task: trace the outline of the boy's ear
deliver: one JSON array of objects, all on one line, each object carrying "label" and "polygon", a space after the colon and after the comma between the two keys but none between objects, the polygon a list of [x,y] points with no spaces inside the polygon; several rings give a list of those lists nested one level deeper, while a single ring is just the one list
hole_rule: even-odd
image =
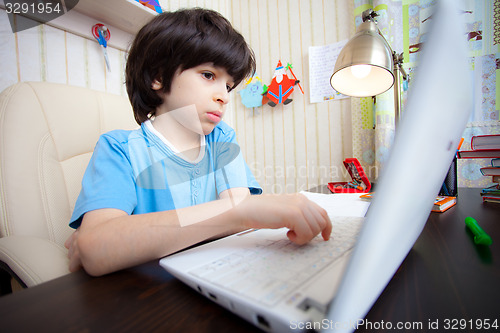
[{"label": "boy's ear", "polygon": [[159,90],[163,88],[163,86],[161,82],[159,80],[155,79],[152,83],[151,88],[154,90]]}]

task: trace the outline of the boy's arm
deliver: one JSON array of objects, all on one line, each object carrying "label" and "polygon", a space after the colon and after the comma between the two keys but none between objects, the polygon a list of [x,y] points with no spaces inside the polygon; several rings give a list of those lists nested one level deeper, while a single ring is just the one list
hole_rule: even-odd
[{"label": "boy's arm", "polygon": [[331,223],[325,211],[300,193],[289,195],[273,195],[247,196],[236,205],[232,203],[230,197],[191,207],[175,210],[144,214],[130,215],[118,209],[99,209],[85,214],[81,226],[65,243],[69,250],[70,270],[77,270],[81,265],[91,275],[101,275],[146,262],[150,260],[157,259],[207,239],[223,234],[227,234],[251,228],[278,228],[285,227],[289,229],[288,236],[295,243],[304,244],[320,233],[326,241],[331,233]]},{"label": "boy's arm", "polygon": [[232,205],[234,206],[250,195],[250,190],[246,187],[238,187],[234,188],[231,188],[223,191],[219,194],[220,199],[228,199],[230,200]]}]

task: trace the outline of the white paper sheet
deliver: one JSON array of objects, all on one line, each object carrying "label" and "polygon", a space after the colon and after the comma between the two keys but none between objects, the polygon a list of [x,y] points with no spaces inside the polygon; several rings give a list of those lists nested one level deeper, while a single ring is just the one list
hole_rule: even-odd
[{"label": "white paper sheet", "polygon": [[310,103],[316,103],[328,100],[345,98],[349,97],[336,92],[330,85],[330,80],[338,56],[341,50],[347,42],[347,40],[336,43],[322,46],[309,46],[309,68],[310,80],[309,84],[310,88]]},{"label": "white paper sheet", "polygon": [[356,217],[364,217],[370,205],[370,202],[363,200],[359,198],[362,193],[342,193],[330,194],[314,193],[305,191],[299,192],[305,196],[310,200],[314,202],[326,210],[330,218],[337,216]]}]

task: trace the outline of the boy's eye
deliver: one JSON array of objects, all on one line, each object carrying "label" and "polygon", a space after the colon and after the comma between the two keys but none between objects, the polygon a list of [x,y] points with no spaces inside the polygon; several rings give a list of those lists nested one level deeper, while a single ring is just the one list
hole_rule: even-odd
[{"label": "boy's eye", "polygon": [[205,78],[209,80],[212,80],[216,77],[215,76],[213,73],[209,72],[203,72],[202,74]]},{"label": "boy's eye", "polygon": [[[216,75],[213,73],[209,71],[205,71],[207,72],[202,72],[201,74],[205,79],[210,80],[214,80],[216,79]],[[232,91],[234,87],[235,86],[229,83],[225,85],[228,92]]]}]

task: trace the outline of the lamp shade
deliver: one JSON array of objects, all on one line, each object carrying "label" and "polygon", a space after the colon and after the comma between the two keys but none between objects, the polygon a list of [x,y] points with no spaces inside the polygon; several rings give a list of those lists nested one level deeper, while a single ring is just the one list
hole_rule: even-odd
[{"label": "lamp shade", "polygon": [[394,83],[395,79],[393,71],[394,65],[393,57],[391,48],[385,39],[380,33],[375,23],[371,21],[366,21],[359,26],[356,34],[348,42],[341,51],[336,62],[333,74],[330,81],[333,88],[338,92],[345,95],[357,97],[365,97],[378,95],[390,89]]}]

